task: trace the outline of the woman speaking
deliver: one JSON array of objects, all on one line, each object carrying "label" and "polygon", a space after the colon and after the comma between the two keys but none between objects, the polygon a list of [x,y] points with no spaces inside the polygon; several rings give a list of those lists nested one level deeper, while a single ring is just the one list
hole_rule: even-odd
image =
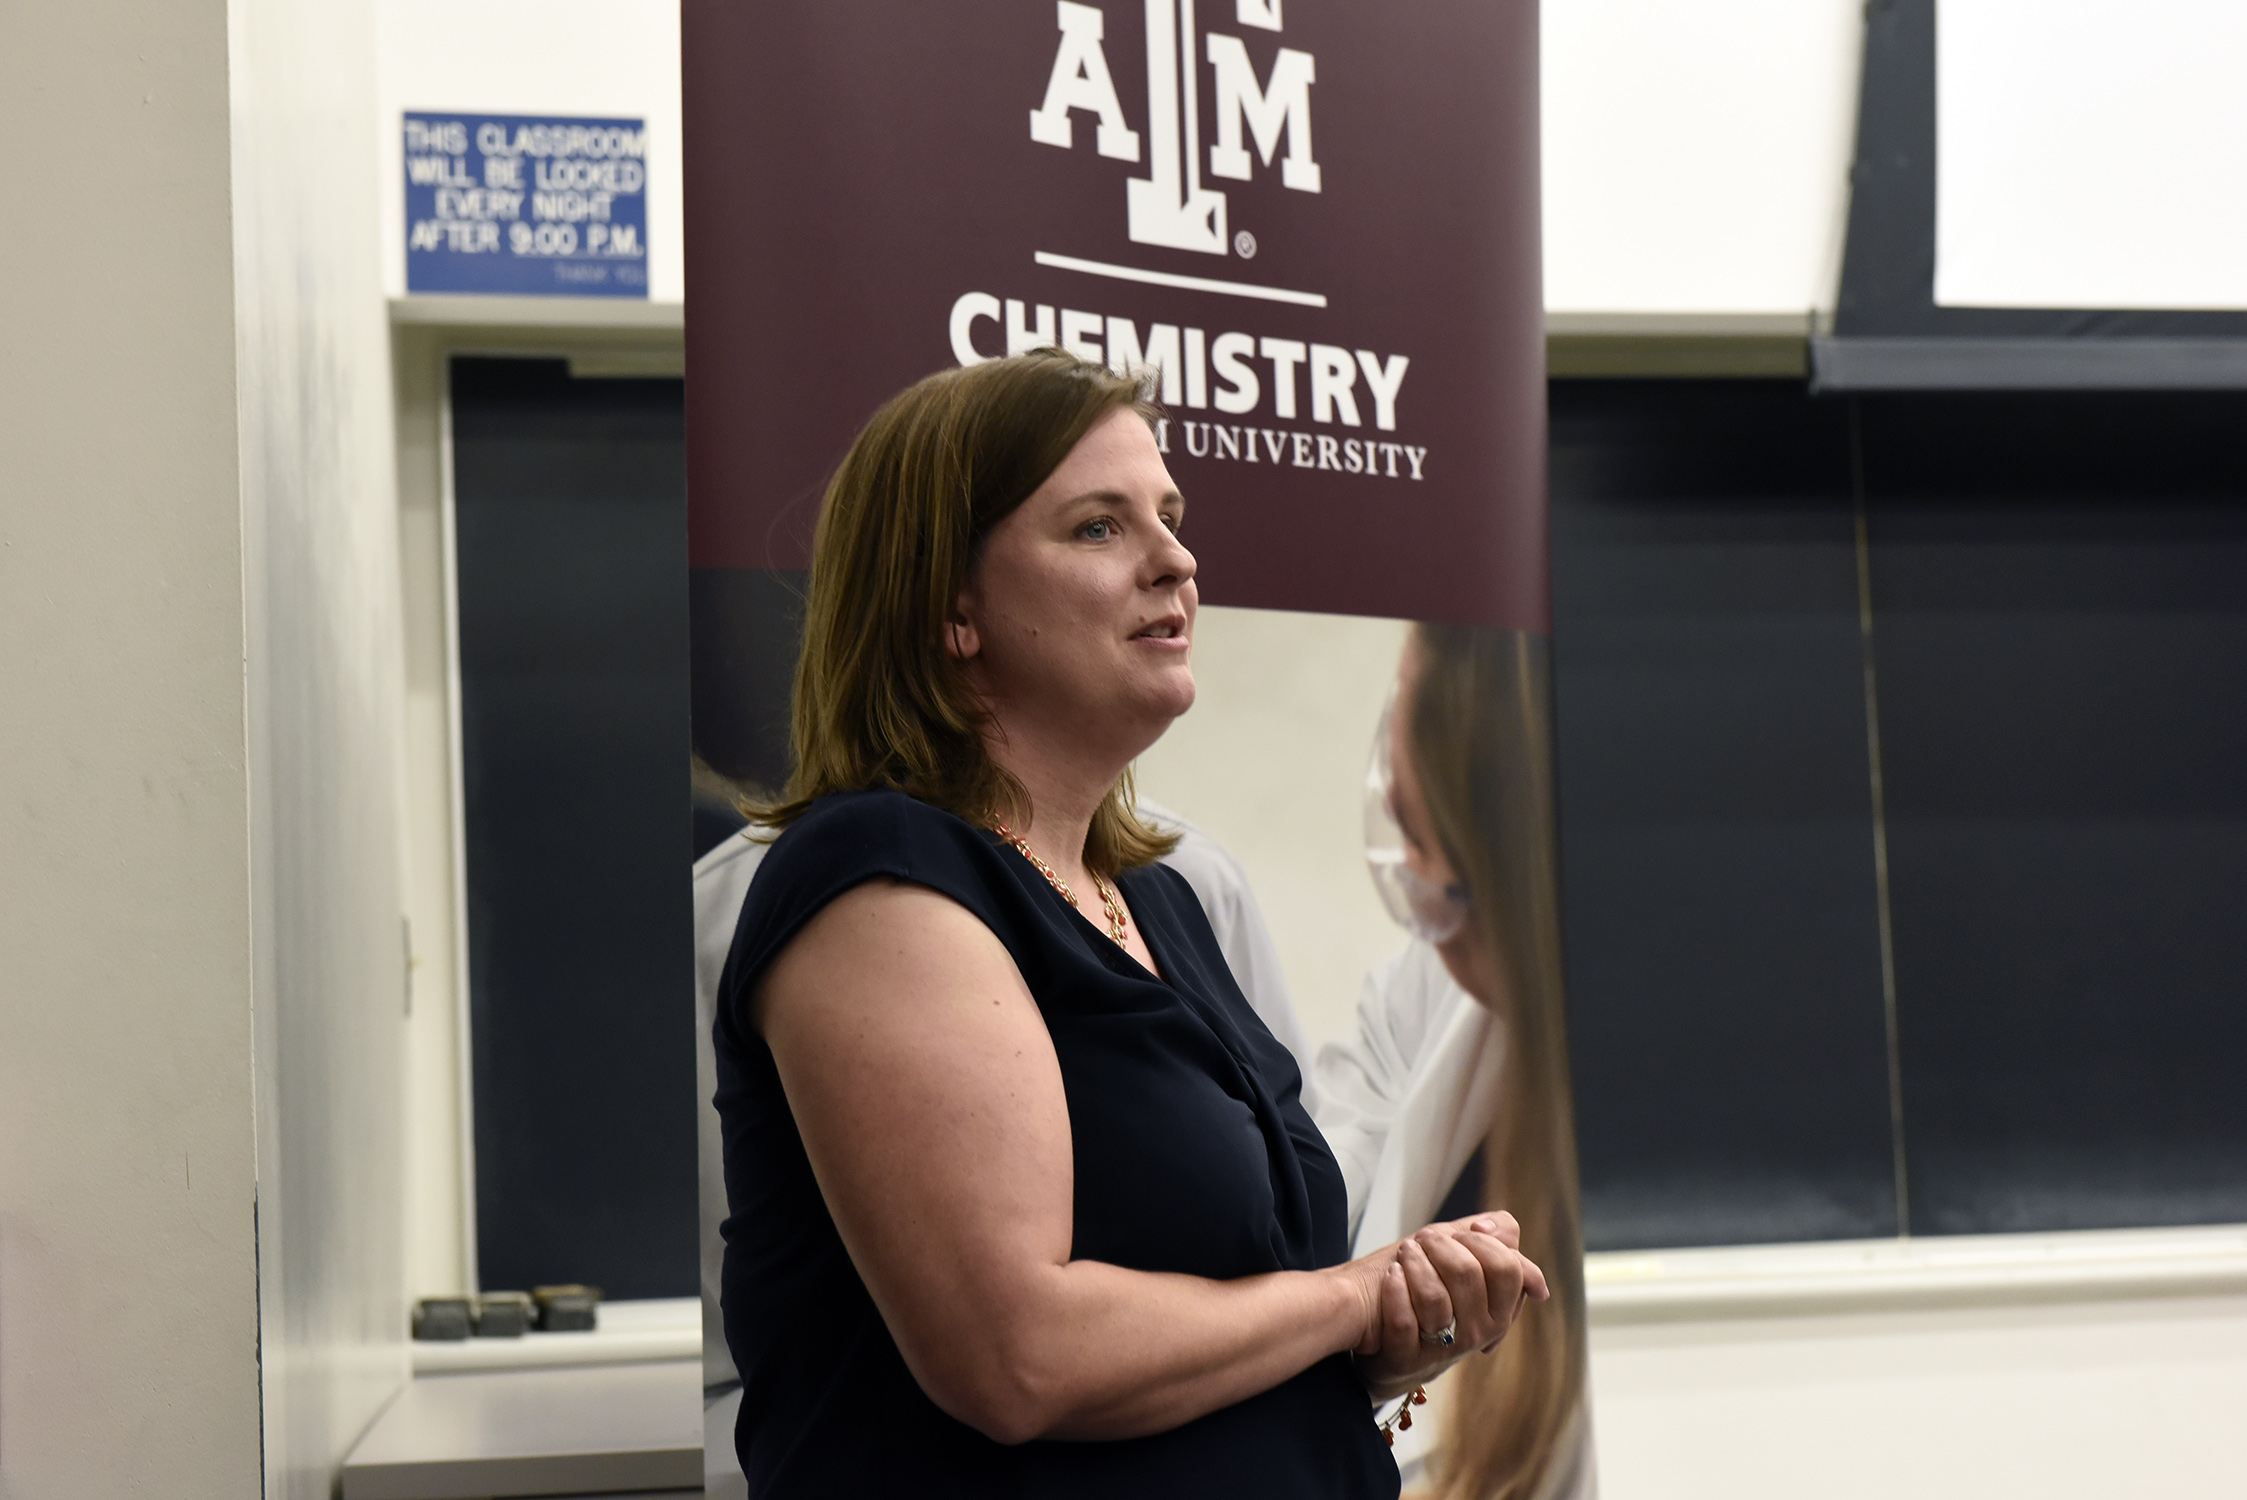
[{"label": "woman speaking", "polygon": [[930,376],[889,403],[857,438],[828,489],[816,535],[793,717],[796,769],[785,801],[765,811],[777,838],[750,888],[721,988],[715,1047],[728,1195],[723,1317],[745,1388],[736,1442],[752,1496],[1393,1496],[1399,1487],[1373,1409],[1504,1336],[1525,1298],[1547,1294],[1509,1215],[1477,1215],[1349,1261],[1342,1176],[1299,1101],[1298,1070],[1242,999],[1189,887],[1155,861],[1166,842],[1133,814],[1128,767],[1193,701],[1194,559],[1178,539],[1185,508],[1161,460],[1136,383],[1052,350]]}]

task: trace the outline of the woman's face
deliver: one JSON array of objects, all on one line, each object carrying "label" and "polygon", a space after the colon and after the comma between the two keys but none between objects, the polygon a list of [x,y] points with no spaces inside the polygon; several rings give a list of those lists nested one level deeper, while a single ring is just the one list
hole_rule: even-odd
[{"label": "woman's face", "polygon": [[[1405,865],[1437,890],[1452,888],[1461,879],[1446,856],[1426,802],[1412,745],[1410,730],[1422,661],[1417,640],[1409,644],[1400,667],[1397,702],[1390,719],[1391,811],[1405,838]],[[1476,921],[1469,917],[1452,937],[1436,946],[1449,974],[1466,992],[1487,1007],[1503,1011],[1506,984]],[[1468,892],[1470,904],[1479,893]]]},{"label": "woman's face", "polygon": [[1096,425],[1031,496],[988,534],[967,591],[958,603],[952,648],[967,660],[974,683],[1006,729],[1059,728],[1122,763],[1137,755],[1195,701],[1190,655],[1197,601],[1194,558],[1177,539],[1185,508],[1144,420],[1133,410],[1119,408]]}]

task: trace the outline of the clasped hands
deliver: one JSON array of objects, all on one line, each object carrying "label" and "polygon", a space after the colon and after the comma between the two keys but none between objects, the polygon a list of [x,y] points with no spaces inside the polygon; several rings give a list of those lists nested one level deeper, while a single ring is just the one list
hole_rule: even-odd
[{"label": "clasped hands", "polygon": [[[1354,1352],[1360,1376],[1374,1397],[1388,1400],[1432,1379],[1466,1355],[1495,1350],[1528,1299],[1544,1300],[1550,1295],[1542,1270],[1519,1251],[1520,1226],[1511,1214],[1498,1210],[1422,1228],[1412,1236],[1341,1268],[1354,1276],[1366,1301],[1367,1327]],[[1448,1327],[1454,1334],[1450,1345],[1426,1341]]]}]

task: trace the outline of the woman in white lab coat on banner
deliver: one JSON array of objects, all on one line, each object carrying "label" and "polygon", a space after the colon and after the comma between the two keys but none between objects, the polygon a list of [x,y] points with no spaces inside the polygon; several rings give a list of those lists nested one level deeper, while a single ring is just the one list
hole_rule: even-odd
[{"label": "woman in white lab coat on banner", "polygon": [[1491,1359],[1467,1361],[1445,1378],[1441,1435],[1426,1423],[1401,1436],[1395,1450],[1408,1488],[1424,1484],[1445,1500],[1588,1500],[1597,1493],[1589,1429],[1581,1232],[1561,980],[1545,644],[1520,632],[1419,625],[1408,644],[1394,701],[1380,728],[1367,787],[1368,855],[1386,903],[1416,941],[1367,978],[1353,1040],[1323,1048],[1316,1065],[1317,1123],[1346,1175],[1354,1244],[1380,1244],[1431,1218],[1479,1147],[1489,1158],[1474,1206],[1506,1209],[1521,1222],[1521,1250],[1546,1270],[1553,1297],[1525,1314]]}]

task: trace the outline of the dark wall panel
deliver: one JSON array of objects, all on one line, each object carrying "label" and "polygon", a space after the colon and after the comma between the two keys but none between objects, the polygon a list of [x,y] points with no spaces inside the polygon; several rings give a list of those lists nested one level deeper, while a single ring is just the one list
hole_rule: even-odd
[{"label": "dark wall panel", "polygon": [[1914,1228],[1934,1233],[2060,1229],[2247,1219],[2247,475],[2237,459],[2247,399],[2105,396],[1868,400],[1865,415],[1904,1091]]},{"label": "dark wall panel", "polygon": [[614,1298],[693,1295],[698,1284],[688,772],[688,639],[682,391],[678,380],[572,380],[560,361],[458,360],[452,369],[480,1279],[490,1289],[587,1280]]},{"label": "dark wall panel", "polygon": [[802,604],[809,577],[804,572],[755,568],[705,568],[692,571],[689,581],[693,650],[693,735],[695,752],[712,768],[739,784],[774,794],[784,787],[793,767],[790,739],[791,694],[802,634]]},{"label": "dark wall panel", "polygon": [[1885,1235],[1897,1231],[1846,408],[1808,401],[1793,383],[1556,382],[1552,400],[1556,709],[1570,1011],[1588,1242],[1595,1249]]}]

